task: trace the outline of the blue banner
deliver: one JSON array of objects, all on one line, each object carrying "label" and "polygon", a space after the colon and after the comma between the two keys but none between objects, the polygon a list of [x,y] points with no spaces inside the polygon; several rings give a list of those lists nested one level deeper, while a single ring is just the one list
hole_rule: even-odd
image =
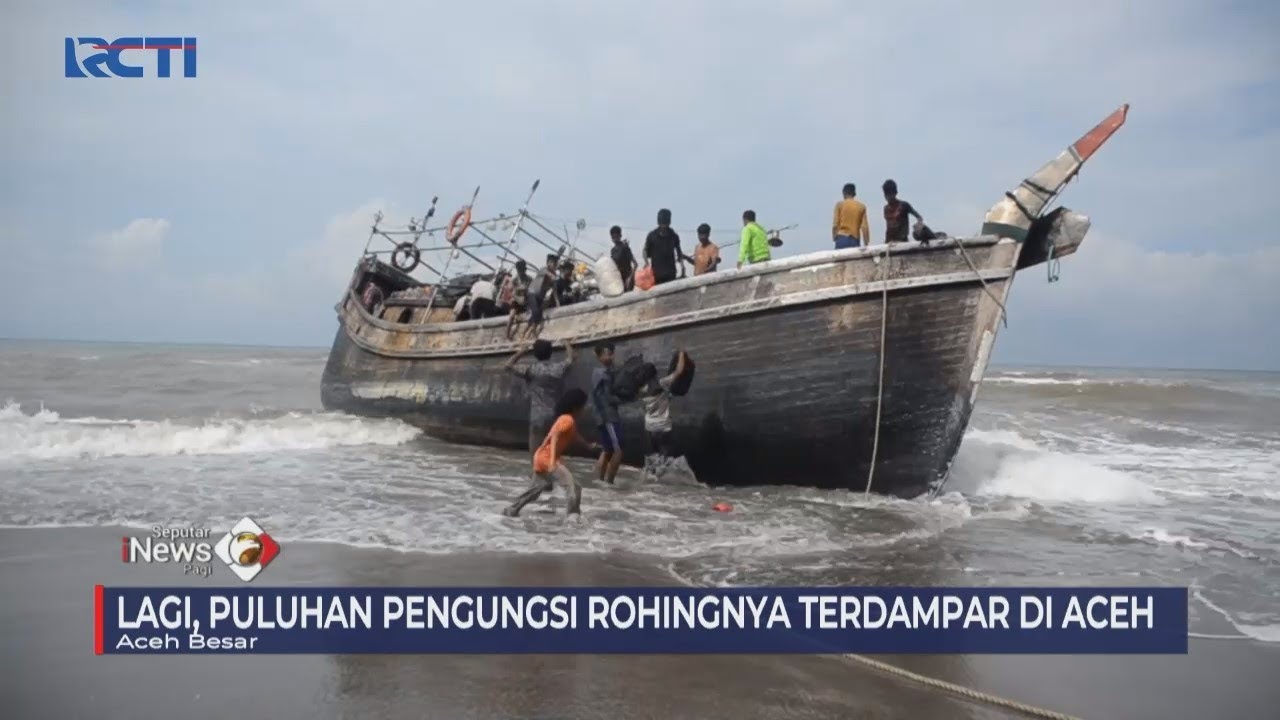
[{"label": "blue banner", "polygon": [[640,653],[673,654],[710,653],[1097,653],[1118,654],[1187,653],[1187,588],[1117,587],[1055,588],[843,587],[793,588],[496,588],[492,587],[358,588],[115,588],[95,587],[95,651],[99,654],[138,653],[401,653],[405,654]]}]

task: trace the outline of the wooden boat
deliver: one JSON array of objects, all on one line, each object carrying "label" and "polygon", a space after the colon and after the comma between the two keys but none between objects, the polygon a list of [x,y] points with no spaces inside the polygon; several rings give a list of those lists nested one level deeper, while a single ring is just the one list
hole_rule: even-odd
[{"label": "wooden boat", "polygon": [[[1089,228],[1088,218],[1063,208],[1045,211],[1086,160],[1125,122],[1125,105],[998,201],[988,213],[980,235],[812,253],[670,282],[655,288],[548,310],[540,337],[581,347],[565,385],[586,388],[596,360],[589,347],[604,340],[615,344],[619,360],[637,353],[662,364],[681,346],[697,360],[693,390],[670,404],[676,441],[700,480],[714,484],[795,484],[912,496],[940,488],[967,427],[1017,270],[1074,253]],[[367,249],[337,310],[339,326],[321,384],[324,407],[364,415],[397,417],[447,441],[523,449],[527,442],[528,400],[522,383],[501,368],[520,343],[507,338],[506,318],[453,322],[450,303],[434,298],[388,300],[371,312],[361,301],[361,291],[372,281],[388,292],[416,287],[421,283]],[[639,404],[623,405],[624,460],[641,465],[645,449]],[[514,218],[513,240],[526,231],[527,204]],[[416,248],[427,218],[411,227]],[[514,246],[486,236],[505,254]],[[449,252],[475,254],[457,244]],[[588,421],[583,434],[595,436]]]}]

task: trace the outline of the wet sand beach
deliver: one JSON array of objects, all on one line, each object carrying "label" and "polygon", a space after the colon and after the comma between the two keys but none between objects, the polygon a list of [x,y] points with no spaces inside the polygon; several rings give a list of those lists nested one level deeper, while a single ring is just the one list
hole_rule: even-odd
[{"label": "wet sand beach", "polygon": [[[227,582],[184,578],[177,567],[124,565],[118,561],[119,536],[133,531],[108,528],[0,529],[0,633],[6,639],[0,689],[7,715],[20,718],[130,717],[485,718],[997,718],[1011,715],[875,672],[842,659],[820,656],[354,656],[95,657],[92,648],[92,585],[196,585]],[[1271,714],[1280,695],[1274,680],[1280,670],[1280,649],[1254,641],[1193,640],[1188,657],[1007,657],[943,656],[879,657],[911,670],[1083,717],[1263,717]],[[255,582],[267,585],[495,585],[673,585],[675,581],[641,557],[620,553],[597,555],[434,554],[358,548],[328,543],[285,543],[281,557]]]}]

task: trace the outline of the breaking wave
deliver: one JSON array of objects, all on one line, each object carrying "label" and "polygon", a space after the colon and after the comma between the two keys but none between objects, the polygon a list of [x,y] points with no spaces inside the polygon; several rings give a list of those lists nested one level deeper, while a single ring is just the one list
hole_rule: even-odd
[{"label": "breaking wave", "polygon": [[1024,498],[1043,503],[1155,504],[1162,502],[1154,489],[1143,480],[1123,472],[1099,465],[1079,456],[1043,449],[1027,438],[1007,430],[989,431],[970,429],[954,463],[948,488],[980,495]]},{"label": "breaking wave", "polygon": [[91,417],[63,418],[55,411],[42,407],[32,415],[25,414],[17,403],[10,402],[0,409],[0,461],[255,453],[361,445],[397,445],[416,437],[420,431],[397,420],[360,418],[334,413],[291,413],[268,419],[228,419],[210,420],[198,425],[167,421],[106,419]]},{"label": "breaking wave", "polygon": [[1027,397],[1069,397],[1121,404],[1130,402],[1179,404],[1235,402],[1242,398],[1273,402],[1280,398],[1280,387],[1273,378],[1265,377],[1222,381],[1177,377],[1109,377],[1085,376],[1070,372],[1055,372],[1039,374],[1005,371],[984,378],[984,383],[1008,390],[1015,390]]}]

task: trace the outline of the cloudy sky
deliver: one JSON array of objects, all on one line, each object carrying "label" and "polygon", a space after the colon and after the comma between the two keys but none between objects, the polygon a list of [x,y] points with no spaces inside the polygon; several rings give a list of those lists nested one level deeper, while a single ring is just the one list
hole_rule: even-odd
[{"label": "cloudy sky", "polygon": [[[0,337],[327,346],[336,328],[333,309],[378,208],[397,218],[420,214],[436,194],[446,215],[481,185],[478,214],[516,209],[534,178],[543,180],[532,209],[551,217],[647,227],[658,207],[670,206],[681,229],[709,221],[729,244],[742,209],[755,208],[766,226],[800,225],[788,238],[787,253],[828,248],[830,209],[844,181],[854,181],[875,201],[878,183],[891,176],[934,227],[954,233],[975,232],[988,205],[1121,103],[1132,103],[1129,123],[1086,168],[1063,202],[1093,217],[1093,231],[1078,254],[1062,262],[1062,281],[1048,286],[1041,267],[1018,277],[997,358],[1000,362],[1280,369],[1280,221],[1274,175],[1280,149],[1280,5],[1256,2],[893,2],[816,1],[660,2],[89,2],[10,0],[5,11],[0,139]],[[68,79],[63,76],[63,37],[177,35],[199,38],[199,75],[193,79]]]}]

